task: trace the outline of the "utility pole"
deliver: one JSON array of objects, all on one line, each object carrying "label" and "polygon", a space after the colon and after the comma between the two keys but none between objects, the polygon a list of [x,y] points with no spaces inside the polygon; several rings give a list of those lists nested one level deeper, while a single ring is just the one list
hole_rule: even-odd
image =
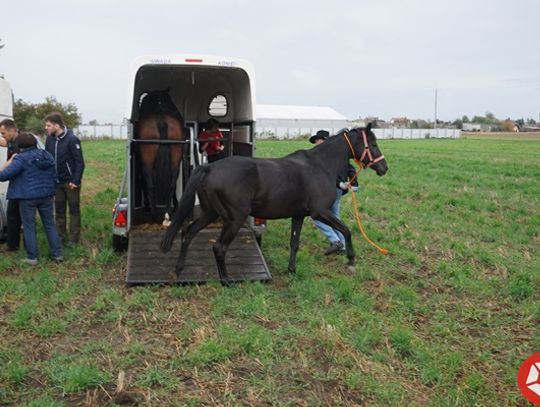
[{"label": "utility pole", "polygon": [[437,126],[437,92],[437,88],[435,88],[435,92],[434,107],[434,130],[436,130]]}]

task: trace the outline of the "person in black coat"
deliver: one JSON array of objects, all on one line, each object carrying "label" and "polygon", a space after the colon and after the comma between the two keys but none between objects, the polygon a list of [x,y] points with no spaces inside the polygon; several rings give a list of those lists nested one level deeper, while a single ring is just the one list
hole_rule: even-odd
[{"label": "person in black coat", "polygon": [[[45,147],[48,152],[52,154],[56,162],[57,184],[55,198],[55,206],[56,224],[62,240],[67,246],[79,244],[81,225],[80,206],[80,199],[81,183],[85,165],[80,140],[74,135],[72,131],[65,126],[63,118],[60,113],[55,112],[48,115],[45,119],[45,129],[48,134]],[[69,206],[69,238],[67,233],[66,210]]]}]

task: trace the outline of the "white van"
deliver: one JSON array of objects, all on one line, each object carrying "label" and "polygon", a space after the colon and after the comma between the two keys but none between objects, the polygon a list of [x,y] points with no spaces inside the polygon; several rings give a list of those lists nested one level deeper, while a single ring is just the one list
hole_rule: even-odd
[{"label": "white van", "polygon": [[[2,78],[0,78],[0,122],[6,118],[13,119],[13,94],[9,82]],[[0,182],[0,238],[5,240],[6,234],[6,229],[7,225],[6,218],[7,201],[6,197],[8,182]],[[6,161],[7,152],[7,148],[0,148],[0,166]]]}]

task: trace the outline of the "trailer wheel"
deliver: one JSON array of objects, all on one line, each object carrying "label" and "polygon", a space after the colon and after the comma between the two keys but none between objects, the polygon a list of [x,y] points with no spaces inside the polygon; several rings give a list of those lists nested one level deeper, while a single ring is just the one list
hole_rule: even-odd
[{"label": "trailer wheel", "polygon": [[113,235],[112,240],[113,249],[117,252],[123,252],[127,250],[128,244],[128,238],[123,236],[117,235]]}]

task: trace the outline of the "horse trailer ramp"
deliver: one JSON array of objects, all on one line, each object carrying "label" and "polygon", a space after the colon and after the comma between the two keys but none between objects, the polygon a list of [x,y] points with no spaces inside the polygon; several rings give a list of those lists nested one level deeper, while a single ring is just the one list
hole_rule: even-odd
[{"label": "horse trailer ramp", "polygon": [[[179,234],[175,240],[171,250],[167,254],[163,254],[160,249],[160,244],[164,234],[164,230],[132,230],[129,236],[126,283],[130,285],[145,284],[193,284],[202,283],[213,280],[219,281],[219,275],[212,247],[220,232],[221,228],[206,228],[198,233],[189,245],[185,268],[177,278],[175,274],[175,266],[179,255],[181,239]],[[242,228],[230,246],[225,259],[230,281],[234,282],[247,281],[271,281],[272,278],[261,251],[251,230]]]}]

